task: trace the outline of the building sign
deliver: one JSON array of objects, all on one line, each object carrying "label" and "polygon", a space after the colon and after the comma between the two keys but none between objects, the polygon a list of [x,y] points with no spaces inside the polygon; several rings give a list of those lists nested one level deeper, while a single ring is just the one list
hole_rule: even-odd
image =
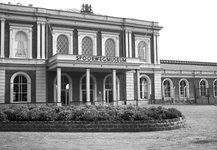
[{"label": "building sign", "polygon": [[126,58],[116,57],[110,57],[96,56],[76,56],[77,60],[80,61],[84,61],[99,62],[115,62],[119,63],[126,62]]}]

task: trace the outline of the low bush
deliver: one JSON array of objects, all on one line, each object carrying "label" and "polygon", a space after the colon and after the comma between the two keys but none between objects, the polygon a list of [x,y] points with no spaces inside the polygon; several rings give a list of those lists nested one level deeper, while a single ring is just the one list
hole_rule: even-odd
[{"label": "low bush", "polygon": [[158,107],[150,107],[150,108],[128,105],[130,106],[114,106],[110,105],[106,106],[102,105],[84,105],[76,106],[72,105],[72,106],[61,107],[55,106],[43,106],[45,107],[35,106],[27,107],[21,106],[23,107],[4,108],[0,110],[0,121],[57,121],[132,121],[151,120],[155,120],[170,119],[182,117],[182,113],[178,110],[174,108],[165,108],[160,106]]}]

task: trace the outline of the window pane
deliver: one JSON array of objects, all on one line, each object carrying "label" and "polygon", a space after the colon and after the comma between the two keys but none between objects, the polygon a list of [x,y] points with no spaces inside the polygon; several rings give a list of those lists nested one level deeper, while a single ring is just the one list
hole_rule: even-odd
[{"label": "window pane", "polygon": [[16,34],[15,39],[15,57],[27,57],[27,49],[28,41],[27,36],[25,32],[20,31]]},{"label": "window pane", "polygon": [[86,38],[83,38],[82,43],[82,55],[92,56],[93,54],[93,44],[92,40],[88,37],[84,37]]},{"label": "window pane", "polygon": [[14,102],[18,102],[27,101],[27,86],[28,86],[26,77],[22,75],[17,75],[19,76],[15,77],[14,81],[13,85],[14,83],[13,96],[13,100]]},{"label": "window pane", "polygon": [[60,54],[69,54],[69,45],[68,38],[64,35],[60,35],[59,37],[58,35],[57,42],[57,53]]},{"label": "window pane", "polygon": [[115,43],[112,39],[108,39],[107,41],[106,39],[105,46],[105,56],[109,56],[114,57],[115,55]]},{"label": "window pane", "polygon": [[146,45],[144,41],[141,41],[138,45],[138,57],[140,60],[141,61],[145,61],[146,59],[145,60],[146,55],[145,57],[146,51]]}]

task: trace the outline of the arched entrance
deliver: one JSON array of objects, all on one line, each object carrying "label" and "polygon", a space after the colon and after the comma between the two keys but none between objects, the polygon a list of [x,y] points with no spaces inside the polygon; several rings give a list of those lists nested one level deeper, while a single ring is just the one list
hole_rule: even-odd
[{"label": "arched entrance", "polygon": [[[87,94],[86,89],[86,74],[82,76],[80,80],[80,101],[84,103],[87,103],[87,99],[86,92]],[[96,95],[96,80],[95,78],[91,73],[90,78],[90,101],[92,105],[95,101]]]},{"label": "arched entrance", "polygon": [[[62,105],[66,105],[70,104],[70,101],[72,101],[72,82],[71,77],[67,74],[63,73],[61,77],[61,101]],[[55,77],[54,82],[54,101],[57,102],[57,77]]]},{"label": "arched entrance", "polygon": [[[107,103],[109,103],[113,102],[113,88],[112,75],[110,74],[111,75],[107,75],[104,79],[103,86],[104,84],[104,95],[103,93],[104,97],[104,101]],[[117,88],[116,93],[117,100],[121,99],[118,97],[120,97],[119,92],[120,94],[119,89],[120,82],[117,76],[116,79],[116,90]]]}]

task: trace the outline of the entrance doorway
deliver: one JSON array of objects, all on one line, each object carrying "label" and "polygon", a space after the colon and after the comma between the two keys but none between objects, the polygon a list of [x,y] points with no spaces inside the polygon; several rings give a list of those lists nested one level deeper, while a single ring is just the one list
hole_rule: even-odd
[{"label": "entrance doorway", "polygon": [[[80,101],[84,103],[87,103],[86,87],[86,75],[84,75],[81,77],[80,84]],[[91,73],[90,78],[90,103],[93,104],[94,104],[96,95],[96,80],[95,78]]]},{"label": "entrance doorway", "polygon": [[106,103],[110,103],[113,102],[113,93],[111,89],[106,89],[105,92],[105,97]]},{"label": "entrance doorway", "polygon": [[[113,97],[113,83],[112,79],[113,81],[112,77],[113,78],[111,74],[107,75],[104,79],[104,100],[107,104],[108,103],[114,102]],[[119,84],[120,82],[118,78],[116,76],[116,96],[118,101],[120,99]]]},{"label": "entrance doorway", "polygon": [[[69,75],[64,73],[61,76],[61,101],[62,105],[69,105],[70,103],[71,100],[72,102],[72,81]],[[55,78],[54,81],[54,102],[57,102],[57,78]]]}]

